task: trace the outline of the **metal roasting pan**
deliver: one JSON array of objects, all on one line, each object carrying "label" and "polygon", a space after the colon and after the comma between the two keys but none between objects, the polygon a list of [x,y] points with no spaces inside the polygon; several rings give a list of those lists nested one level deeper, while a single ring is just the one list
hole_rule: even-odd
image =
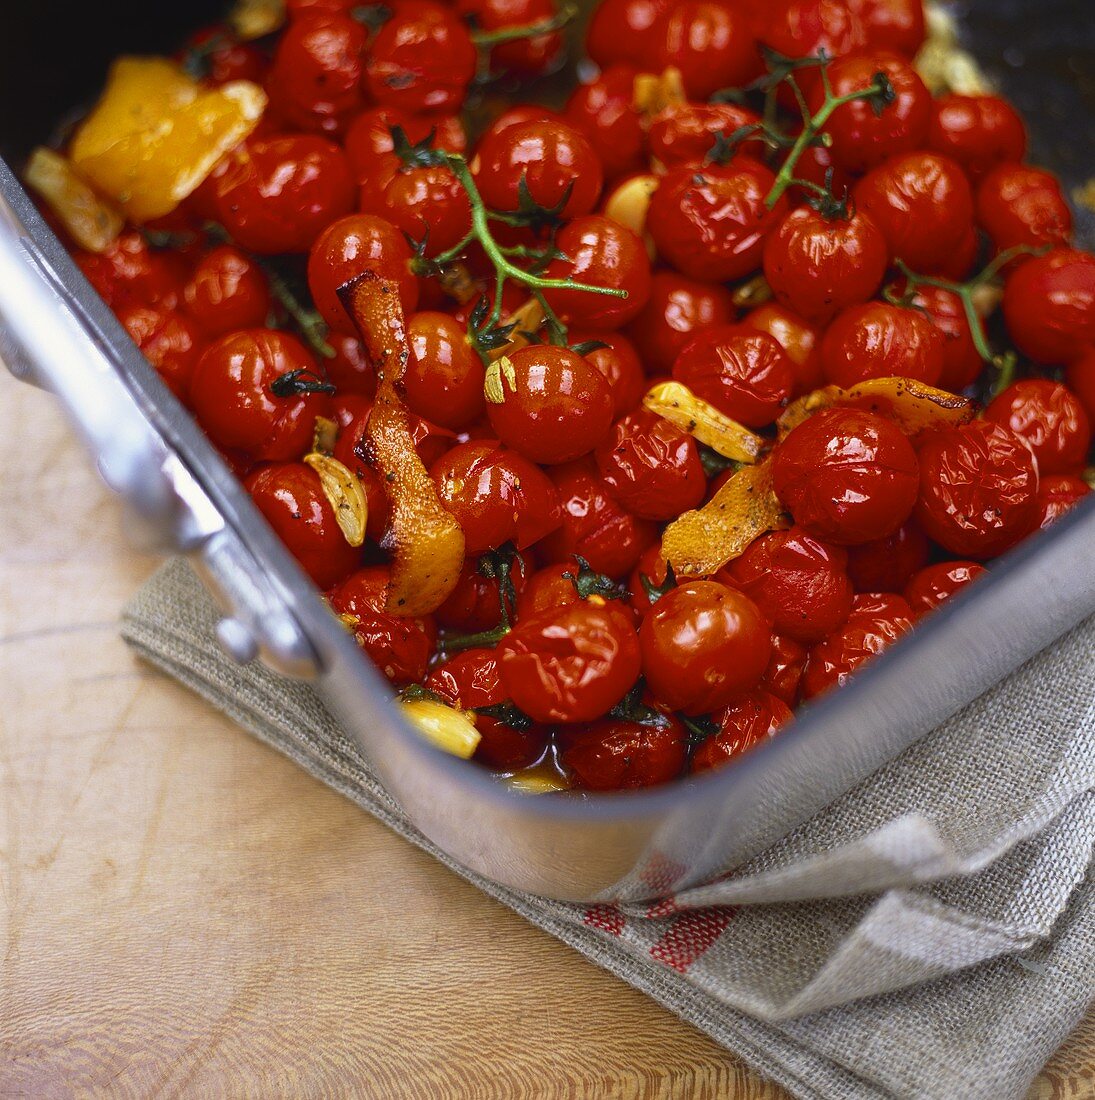
[{"label": "metal roasting pan", "polygon": [[[496,881],[534,893],[571,900],[636,900],[687,886],[740,862],[775,841],[1095,610],[1095,497],[994,565],[989,574],[872,664],[847,687],[812,706],[783,734],[722,771],[647,792],[589,797],[530,797],[511,792],[483,770],[435,751],[398,719],[387,687],[332,616],[183,408],[172,397],[28,201],[11,170],[72,108],[93,98],[111,57],[120,52],[169,52],[189,30],[215,17],[221,5],[202,0],[170,6],[125,2],[90,5],[41,0],[10,6],[0,45],[0,307],[0,356],[15,376],[55,393],[110,487],[125,499],[128,524],[143,545],[187,554],[224,610],[220,640],[239,660],[257,656],[284,674],[309,680],[363,749],[415,824],[454,859]],[[1095,170],[1095,19],[1088,0],[978,0],[957,9],[969,45],[1031,120],[1034,160],[1062,171],[1070,188]],[[1094,240],[1092,221],[1080,217],[1081,239]]]}]

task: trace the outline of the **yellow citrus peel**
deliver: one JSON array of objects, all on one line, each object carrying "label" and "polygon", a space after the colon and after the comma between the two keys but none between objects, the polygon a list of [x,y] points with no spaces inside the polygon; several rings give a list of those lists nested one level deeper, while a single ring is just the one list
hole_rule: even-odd
[{"label": "yellow citrus peel", "polygon": [[93,252],[104,252],[122,231],[125,219],[120,209],[100,196],[76,171],[66,158],[47,148],[40,147],[35,149],[28,160],[24,174],[25,181],[42,199],[79,246]]},{"label": "yellow citrus peel", "polygon": [[671,381],[657,384],[648,391],[643,400],[644,407],[665,419],[700,442],[727,458],[747,464],[756,463],[765,443],[764,439],[730,418],[709,403],[698,397],[687,387],[680,383]]}]

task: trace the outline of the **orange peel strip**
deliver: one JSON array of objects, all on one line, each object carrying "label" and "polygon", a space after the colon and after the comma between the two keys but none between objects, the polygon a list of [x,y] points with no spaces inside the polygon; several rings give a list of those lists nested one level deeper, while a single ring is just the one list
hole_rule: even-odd
[{"label": "orange peel strip", "polygon": [[765,440],[696,395],[687,387],[678,382],[671,381],[654,385],[643,398],[644,407],[665,419],[700,442],[727,458],[747,464],[755,464],[764,446]]}]

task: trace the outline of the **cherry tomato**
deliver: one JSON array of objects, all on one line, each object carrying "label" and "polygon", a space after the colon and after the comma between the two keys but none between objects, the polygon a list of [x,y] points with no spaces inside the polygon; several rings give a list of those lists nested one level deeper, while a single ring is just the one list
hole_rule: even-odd
[{"label": "cherry tomato", "polygon": [[638,616],[645,616],[653,605],[643,582],[643,578],[656,587],[664,585],[668,575],[667,562],[662,552],[660,541],[655,541],[644,550],[631,574],[629,585],[630,592],[629,603]]},{"label": "cherry tomato", "polygon": [[359,563],[361,551],[348,544],[337,522],[334,511],[323,492],[318,475],[309,467],[297,461],[260,467],[246,478],[245,486],[259,510],[311,579],[324,590],[346,577]]},{"label": "cherry tomato", "polygon": [[760,610],[745,594],[716,581],[694,580],[683,583],[660,598],[643,619],[640,634],[643,673],[653,695],[668,707],[693,715],[711,712],[727,705],[757,685],[767,666],[771,649],[770,630]]},{"label": "cherry tomato", "polygon": [[714,148],[718,135],[728,137],[743,127],[757,123],[760,116],[747,108],[731,103],[698,103],[686,102],[667,105],[653,118],[648,131],[647,140],[651,157],[668,167],[701,163]]},{"label": "cherry tomato", "polygon": [[390,19],[385,22],[372,41],[366,65],[365,86],[372,99],[379,105],[402,108],[411,112],[453,112],[460,107],[476,71],[477,51],[465,26],[448,6],[430,0],[399,0]]},{"label": "cherry tomato", "polygon": [[890,535],[848,548],[848,574],[857,593],[864,593],[901,590],[915,572],[927,564],[929,556],[929,543],[927,537],[915,521],[909,520]]},{"label": "cherry tomato", "polygon": [[978,180],[997,165],[1007,162],[1020,163],[1026,154],[1027,136],[1022,118],[1010,103],[995,95],[968,95],[949,93],[935,100],[932,106],[932,116],[927,135],[927,147],[952,159],[961,165],[972,180]]},{"label": "cherry tomato", "polygon": [[[426,681],[427,687],[452,705],[465,709],[497,706],[508,701],[499,673],[497,656],[492,649],[470,649],[432,669]],[[515,771],[533,764],[542,756],[547,746],[547,731],[543,726],[533,725],[527,728],[517,728],[498,718],[487,715],[477,715],[475,723],[481,738],[473,758],[491,769],[506,772]]]},{"label": "cherry tomato", "polygon": [[497,651],[502,682],[513,702],[536,722],[590,722],[605,715],[633,686],[641,670],[639,641],[628,614],[613,603],[593,599],[580,601],[524,619],[499,645]]},{"label": "cherry tomato", "polygon": [[484,366],[468,341],[466,331],[455,319],[445,313],[426,311],[413,315],[407,328],[411,354],[403,381],[405,402],[410,409],[427,420],[455,431],[464,430],[483,414],[485,406],[483,392]]},{"label": "cherry tomato", "polygon": [[282,461],[302,457],[311,442],[316,417],[329,412],[329,398],[320,393],[301,393],[279,398],[270,388],[278,378],[292,371],[306,371],[316,376],[316,364],[301,342],[284,331],[252,329],[226,335],[209,346],[198,362],[191,377],[190,404],[200,424],[216,445],[228,449],[241,451],[260,461]]},{"label": "cherry tomato", "polygon": [[808,644],[819,642],[843,624],[852,608],[852,586],[847,574],[847,551],[827,544],[796,528],[762,536],[751,544],[727,569],[735,586],[750,597],[777,633]]},{"label": "cherry tomato", "polygon": [[355,117],[347,130],[344,141],[345,152],[356,180],[359,184],[378,175],[378,165],[390,164],[395,157],[393,129],[400,128],[411,145],[420,144],[433,134],[433,148],[453,153],[464,153],[468,139],[458,115],[420,116],[394,107],[378,107],[363,111]]},{"label": "cherry tomato", "polygon": [[948,561],[924,567],[911,577],[904,590],[904,595],[913,613],[917,618],[934,609],[972,581],[986,572],[983,566],[974,562]]},{"label": "cherry tomato", "polygon": [[772,172],[758,161],[739,155],[728,165],[713,163],[701,167],[685,165],[668,170],[652,198],[645,223],[660,256],[690,278],[712,281],[726,281],[746,277],[760,265],[766,238],[782,220],[787,208],[785,195],[769,210],[765,201],[776,180]]},{"label": "cherry tomato", "polygon": [[855,185],[854,194],[857,208],[872,218],[887,239],[892,257],[902,259],[915,273],[930,274],[937,272],[951,260],[955,251],[963,247],[972,227],[973,201],[969,184],[960,166],[949,158],[932,153],[916,152],[893,157],[872,170]]},{"label": "cherry tomato", "polygon": [[577,555],[585,559],[593,570],[613,578],[624,577],[634,568],[644,550],[658,537],[655,525],[625,512],[613,496],[593,461],[589,457],[555,467],[549,472],[562,508],[562,523],[555,531],[545,537],[538,549],[542,560],[570,561]]},{"label": "cherry tomato", "polygon": [[334,357],[326,360],[325,365],[328,377],[340,394],[357,394],[370,398],[375,395],[377,381],[375,370],[365,351],[363,344],[357,337],[346,333],[330,332],[327,336],[327,343],[335,352]]},{"label": "cherry tomato", "polygon": [[571,279],[594,286],[625,290],[627,296],[622,298],[575,290],[552,290],[545,293],[548,301],[566,322],[598,331],[618,329],[638,316],[649,298],[651,289],[650,261],[642,240],[628,228],[600,215],[590,215],[573,219],[558,232],[555,243],[564,258],[552,259],[545,271],[545,276],[554,279]]},{"label": "cherry tomato", "polygon": [[388,498],[379,476],[364,460],[363,436],[372,404],[372,399],[356,394],[341,394],[334,400],[333,417],[339,427],[333,456],[357,477],[366,496],[367,510],[366,536],[376,543],[380,542],[387,528],[390,512]]},{"label": "cherry tomato", "polygon": [[849,618],[880,615],[899,616],[911,619],[912,615],[908,602],[903,595],[891,592],[873,592],[869,593],[857,593],[853,599],[852,611]]},{"label": "cherry tomato", "polygon": [[712,326],[697,334],[684,346],[673,367],[672,376],[728,416],[750,427],[762,427],[772,423],[788,400],[794,387],[794,371],[783,349],[773,337],[742,325]]},{"label": "cherry tomato", "polygon": [[[457,0],[456,11],[467,21],[480,30],[490,32],[526,27],[549,21],[557,14],[553,0]],[[540,74],[553,67],[560,58],[563,47],[562,35],[558,31],[499,43],[489,48],[490,71],[507,70],[527,76]]]},{"label": "cherry tomato", "polygon": [[645,168],[643,155],[645,139],[641,116],[633,105],[633,86],[638,70],[629,65],[613,65],[589,82],[579,85],[567,103],[564,116],[567,123],[585,136],[599,155],[605,175],[610,178]]},{"label": "cherry tomato", "polygon": [[883,610],[877,613],[863,612],[853,614],[839,631],[810,650],[801,682],[802,699],[811,699],[835,687],[843,686],[865,663],[889,646],[913,627],[906,606],[904,614]]},{"label": "cherry tomato", "polygon": [[1084,468],[1091,443],[1091,425],[1083,405],[1067,386],[1045,379],[1026,379],[1014,383],[995,398],[984,411],[985,418],[1009,428],[1025,442],[1035,455],[1040,475],[1076,473]]},{"label": "cherry tomato", "polygon": [[118,310],[117,317],[138,347],[176,397],[184,403],[188,402],[192,376],[196,365],[205,348],[203,336],[191,320],[180,312],[162,307],[146,306],[127,306]]},{"label": "cherry tomato", "polygon": [[787,57],[800,58],[819,55],[819,51],[824,50],[829,57],[839,58],[865,47],[868,41],[866,29],[861,20],[843,0],[776,0],[765,6],[763,28],[758,37],[766,45]]},{"label": "cherry tomato", "polygon": [[870,46],[876,49],[892,50],[911,60],[917,53],[926,38],[926,24],[923,0],[849,0],[849,6],[862,24]]},{"label": "cherry tomato", "polygon": [[774,453],[773,474],[776,493],[801,527],[814,536],[841,545],[853,545],[885,537],[898,529],[908,518],[917,497],[917,458],[908,440],[893,422],[871,412],[846,408],[830,408],[817,413],[793,429]]},{"label": "cherry tomato", "polygon": [[668,782],[682,772],[686,758],[687,736],[683,725],[670,715],[658,715],[657,724],[605,718],[568,735],[561,757],[564,766],[572,775],[576,786],[584,789],[605,791],[644,788]]},{"label": "cherry tomato", "polygon": [[715,0],[676,0],[658,22],[661,40],[657,58],[658,72],[672,65],[680,71],[687,96],[704,100],[720,88],[739,87],[749,82],[759,71],[754,39],[745,14],[735,6]]},{"label": "cherry tomato", "polygon": [[809,207],[801,207],[789,214],[766,242],[763,259],[765,276],[776,297],[784,306],[816,324],[825,324],[843,309],[868,301],[878,290],[888,267],[889,255],[886,238],[867,215],[855,212],[848,217],[826,218]]},{"label": "cherry tomato", "polygon": [[657,374],[668,373],[685,344],[697,333],[712,325],[727,324],[735,318],[735,310],[731,293],[719,284],[694,281],[670,271],[659,271],[652,274],[648,301],[627,331],[637,348],[642,348],[642,356],[649,372]]},{"label": "cherry tomato", "polygon": [[640,70],[651,72],[661,71],[660,58],[664,30],[661,17],[671,6],[670,0],[604,0],[595,8],[587,33],[586,46],[589,57],[603,69],[619,63],[636,65]]},{"label": "cherry tomato", "polygon": [[819,331],[803,318],[779,305],[771,303],[752,310],[742,318],[742,325],[766,333],[774,338],[785,351],[795,377],[791,396],[796,397],[819,388],[825,384],[820,362]]},{"label": "cherry tomato", "polygon": [[356,640],[376,667],[396,685],[421,682],[426,674],[430,658],[436,646],[436,627],[432,616],[408,617],[393,615],[387,611],[387,596],[391,575],[390,568],[382,564],[360,569],[328,594],[334,612],[353,620],[347,622]]},{"label": "cherry tomato", "polygon": [[921,311],[880,301],[873,301],[847,308],[832,323],[826,332],[821,345],[821,361],[826,380],[845,389],[870,378],[903,377],[933,385],[939,382],[943,369],[945,344],[943,335]]},{"label": "cherry tomato", "polygon": [[361,84],[367,40],[366,29],[347,13],[330,12],[292,21],[280,37],[266,84],[272,111],[292,129],[337,134],[343,130],[349,118],[362,105]]},{"label": "cherry tomato", "polygon": [[723,709],[714,717],[718,725],[718,730],[698,746],[691,760],[691,772],[696,773],[721,767],[777,733],[780,728],[792,721],[793,716],[787,704],[781,699],[766,691],[758,689],[739,701]]},{"label": "cherry tomato", "polygon": [[398,286],[404,316],[411,317],[418,300],[418,282],[410,268],[411,252],[402,234],[387,220],[372,215],[352,214],[331,223],[315,241],[308,258],[308,282],[315,305],[325,321],[334,329],[354,333],[356,329],[338,297],[338,288],[369,269]]},{"label": "cherry tomato", "polygon": [[1038,470],[1033,453],[1013,431],[985,419],[957,427],[933,430],[924,437],[919,450],[920,490],[916,510],[917,520],[930,537],[954,555],[979,560],[998,556],[1035,529],[1038,517]]},{"label": "cherry tomato", "polygon": [[628,512],[643,519],[668,520],[700,504],[705,493],[706,479],[694,440],[662,418],[644,409],[639,409],[617,421],[610,435],[595,451],[597,464],[612,493]]},{"label": "cherry tomato", "polygon": [[[484,575],[479,558],[468,557],[465,561],[454,589],[436,611],[437,620],[444,627],[464,632],[475,633],[492,630],[501,623],[502,609],[498,577]],[[511,601],[507,598],[508,614],[514,614],[528,582],[528,567],[522,554],[513,554],[510,563],[509,578],[518,601],[517,606],[509,606]]]},{"label": "cherry tomato", "polygon": [[1095,341],[1095,255],[1071,249],[1057,249],[1024,261],[1006,280],[1003,302],[1003,313],[1009,333],[1020,351],[1040,363],[1066,363],[1081,356]]},{"label": "cherry tomato", "polygon": [[228,26],[214,25],[202,29],[191,36],[178,58],[184,68],[200,71],[202,82],[215,87],[237,80],[246,80],[263,84],[269,64],[265,55],[253,44],[239,42]]},{"label": "cherry tomato", "polygon": [[937,383],[943,390],[958,393],[976,381],[984,367],[984,363],[975,345],[964,307],[959,296],[945,289],[925,285],[917,288],[910,303],[926,316],[943,337],[942,370]]},{"label": "cherry tomato", "polygon": [[1081,478],[1069,475],[1053,475],[1041,479],[1038,492],[1039,518],[1039,528],[1047,527],[1069,511],[1091,492],[1091,487]]},{"label": "cherry tomato", "polygon": [[142,234],[134,230],[124,232],[101,253],[78,252],[73,256],[85,277],[110,308],[116,310],[125,306],[163,306],[172,310],[179,304],[182,286],[178,265],[171,262],[167,254],[153,251]]},{"label": "cherry tomato", "polygon": [[1095,426],[1095,345],[1081,352],[1068,366],[1066,373],[1066,383],[1084,407],[1091,423]]},{"label": "cherry tomato", "polygon": [[239,246],[253,253],[270,254],[307,251],[321,230],[332,221],[350,212],[354,205],[354,187],[346,159],[340,148],[322,137],[307,135],[288,135],[247,141],[229,156],[225,169],[215,177],[214,201],[217,218]]},{"label": "cherry tomato", "polygon": [[443,504],[453,514],[464,531],[467,554],[477,554],[512,541],[518,550],[525,549],[556,528],[561,521],[561,512],[555,488],[544,473],[518,453],[503,448],[488,440],[475,440],[455,446],[431,467],[430,473],[436,484]]},{"label": "cherry tomato", "polygon": [[793,706],[798,696],[799,686],[807,658],[808,652],[807,647],[794,640],[778,634],[773,634],[771,655],[768,666],[760,682],[760,688],[781,700],[789,707]]},{"label": "cherry tomato", "polygon": [[1048,171],[1022,164],[1004,163],[989,172],[981,182],[976,193],[976,219],[1000,252],[1020,245],[1035,248],[1047,245],[1067,245],[1071,237],[1073,225],[1072,213],[1056,177]]},{"label": "cherry tomato", "polygon": [[183,290],[186,311],[208,337],[217,337],[236,330],[264,326],[270,310],[271,300],[264,274],[254,262],[236,248],[224,244],[213,249],[199,261]]},{"label": "cherry tomato", "polygon": [[[519,621],[577,602],[584,598],[579,593],[576,581],[582,571],[582,566],[572,555],[545,566],[534,573],[519,597],[517,611]],[[603,599],[608,600],[610,596],[604,595]]]},{"label": "cherry tomato", "polygon": [[621,333],[584,331],[571,329],[569,335],[571,344],[576,346],[588,341],[594,341],[607,346],[597,347],[584,353],[585,360],[599,371],[608,383],[613,395],[614,418],[629,412],[639,404],[646,390],[646,382],[642,364],[633,343]]},{"label": "cherry tomato", "polygon": [[[909,62],[896,54],[878,51],[848,55],[833,62],[828,69],[829,84],[835,96],[844,96],[870,87],[877,73],[883,73],[888,79],[896,97],[880,113],[870,100],[854,100],[836,108],[824,129],[832,139],[831,154],[834,162],[853,172],[861,173],[879,165],[889,157],[922,148],[930,123],[932,108],[931,94]],[[825,103],[825,88],[821,81],[814,81],[807,98],[811,111],[816,114]]]}]

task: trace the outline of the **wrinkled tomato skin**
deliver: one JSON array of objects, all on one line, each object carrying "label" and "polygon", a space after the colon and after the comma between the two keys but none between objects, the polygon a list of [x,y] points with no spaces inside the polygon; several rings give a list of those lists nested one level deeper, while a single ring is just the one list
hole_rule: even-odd
[{"label": "wrinkled tomato skin", "polygon": [[667,167],[701,163],[715,146],[717,134],[730,135],[742,128],[757,123],[760,117],[749,109],[733,103],[698,103],[687,102],[668,105],[655,116],[648,131],[647,140],[651,157]]},{"label": "wrinkled tomato skin", "polygon": [[1039,528],[1045,528],[1067,513],[1092,491],[1090,486],[1082,478],[1070,475],[1053,475],[1041,479],[1038,494],[1039,516]]},{"label": "wrinkled tomato skin", "polygon": [[856,593],[865,593],[902,590],[912,575],[927,564],[931,548],[927,537],[915,521],[909,520],[890,535],[848,549],[848,574]]},{"label": "wrinkled tomato skin", "polygon": [[684,727],[677,719],[664,714],[664,725],[646,724],[617,719],[603,719],[582,729],[567,731],[561,760],[578,788],[601,791],[635,789],[654,786],[670,781],[683,771],[686,759],[687,737]]},{"label": "wrinkled tomato skin", "polygon": [[590,82],[579,85],[567,103],[564,116],[567,122],[583,134],[597,151],[606,177],[610,179],[643,169],[645,165],[643,154],[645,139],[641,117],[633,105],[633,86],[638,70],[630,65],[613,65]]},{"label": "wrinkled tomato skin", "polygon": [[643,360],[651,374],[668,374],[680,352],[693,336],[710,326],[727,324],[734,320],[736,313],[730,291],[716,283],[692,280],[670,271],[657,271],[651,278],[650,294],[646,304],[627,330],[637,349],[641,347]]},{"label": "wrinkled tomato skin", "polygon": [[536,721],[547,723],[590,722],[602,717],[630,691],[640,673],[641,659],[638,638],[627,610],[608,603],[586,599],[524,619],[499,645],[497,649],[502,682],[514,704]]},{"label": "wrinkled tomato skin", "polygon": [[208,338],[215,338],[240,329],[261,327],[265,324],[271,307],[271,300],[265,276],[256,264],[236,248],[225,245],[213,249],[199,261],[184,288],[183,295],[186,311]]},{"label": "wrinkled tomato skin", "polygon": [[1010,429],[1023,440],[1036,456],[1039,475],[1079,473],[1085,465],[1092,440],[1091,424],[1083,405],[1066,385],[1045,379],[1026,379],[1014,383],[991,401],[984,413],[985,418]]},{"label": "wrinkled tomato skin", "polygon": [[801,695],[804,700],[809,700],[836,687],[842,686],[868,661],[890,645],[912,628],[911,619],[906,615],[883,612],[875,614],[865,612],[851,616],[838,632],[810,650],[801,683]]},{"label": "wrinkled tomato skin", "polygon": [[939,382],[943,370],[945,345],[943,335],[922,312],[881,301],[873,301],[846,309],[836,317],[827,330],[821,344],[822,366],[827,382],[846,388],[872,378],[903,377],[933,385]]},{"label": "wrinkled tomato skin", "polygon": [[806,646],[794,640],[778,634],[773,634],[771,656],[759,687],[781,700],[789,707],[793,707],[798,697],[799,686],[809,651]]},{"label": "wrinkled tomato skin", "polygon": [[[501,623],[501,601],[498,578],[485,576],[480,570],[478,558],[470,557],[465,560],[454,588],[435,613],[438,623],[445,628],[467,633],[477,633],[494,629]],[[528,567],[523,555],[515,554],[511,563],[510,576],[514,592],[519,602],[528,582]],[[507,601],[510,615],[516,613],[516,607],[511,607]]]},{"label": "wrinkled tomato skin", "polygon": [[795,373],[784,350],[774,338],[758,330],[741,325],[711,327],[693,337],[682,350],[673,367],[672,376],[729,417],[750,427],[763,427],[772,423],[789,400],[795,384]]},{"label": "wrinkled tomato skin", "polygon": [[933,430],[925,435],[919,449],[920,485],[915,518],[930,537],[953,555],[976,560],[990,559],[1008,550],[1036,527],[1038,516],[1038,469],[1033,453],[1014,432],[990,421],[980,420],[954,428]]},{"label": "wrinkled tomato skin", "polygon": [[323,492],[318,475],[303,463],[293,462],[260,467],[247,477],[245,486],[255,504],[281,540],[318,587],[325,589],[345,578],[359,563],[360,551],[348,544],[337,522],[334,511]]},{"label": "wrinkled tomato skin", "polygon": [[971,561],[948,561],[924,567],[911,577],[904,590],[904,595],[915,617],[919,617],[934,609],[957,592],[986,572],[982,565]]},{"label": "wrinkled tomato skin", "polygon": [[682,512],[700,505],[706,490],[706,479],[695,441],[665,420],[644,409],[640,409],[617,421],[609,436],[595,451],[597,465],[611,492],[626,510],[639,518],[653,520],[671,520]]},{"label": "wrinkled tomato skin", "polygon": [[792,721],[793,716],[787,704],[781,699],[766,691],[758,689],[739,701],[721,710],[714,718],[718,725],[718,730],[698,746],[691,760],[690,772],[697,773],[722,767],[777,733],[780,728]]},{"label": "wrinkled tomato skin", "polygon": [[609,385],[613,399],[613,417],[617,418],[634,409],[641,401],[647,387],[642,363],[635,347],[629,338],[618,332],[600,332],[571,329],[569,338],[572,345],[579,345],[587,341],[595,341],[607,345],[584,353],[584,358],[601,373]]},{"label": "wrinkled tomato skin", "polygon": [[934,100],[927,138],[927,147],[952,159],[961,165],[973,181],[980,180],[997,165],[1007,162],[1020,163],[1025,156],[1027,144],[1026,129],[1021,117],[1011,104],[996,95],[966,95],[951,93]]},{"label": "wrinkled tomato skin", "polygon": [[153,251],[142,234],[135,230],[122,232],[102,253],[76,252],[74,258],[81,271],[108,306],[115,310],[127,306],[161,306],[172,309],[178,306],[182,288],[179,273],[166,254]]},{"label": "wrinkled tomato skin", "polygon": [[833,408],[817,413],[794,429],[775,451],[773,474],[776,493],[800,526],[816,537],[841,545],[853,545],[889,536],[907,520],[917,497],[917,458],[907,439],[893,422],[864,410]]},{"label": "wrinkled tomato skin", "polygon": [[436,646],[436,627],[432,616],[404,617],[390,614],[385,608],[391,573],[388,566],[376,565],[360,569],[327,594],[336,614],[352,616],[358,621],[350,626],[355,639],[378,669],[396,685],[421,682],[426,675],[430,658]]},{"label": "wrinkled tomato skin", "polygon": [[561,520],[561,512],[555,487],[541,470],[522,456],[489,440],[475,440],[455,446],[431,466],[430,473],[437,487],[442,503],[454,516],[465,533],[467,554],[478,554],[511,541],[521,551],[557,528]]},{"label": "wrinkled tomato skin", "polygon": [[218,447],[241,451],[258,460],[279,461],[302,457],[310,445],[316,417],[327,414],[331,405],[326,395],[313,393],[277,398],[269,388],[278,377],[294,370],[316,371],[315,362],[299,340],[287,333],[268,329],[251,329],[227,335],[209,346],[196,365],[191,381],[190,405],[203,428]]},{"label": "wrinkled tomato skin", "polygon": [[760,266],[766,239],[786,214],[787,202],[785,195],[769,210],[764,199],[776,182],[773,173],[758,161],[739,155],[730,164],[686,165],[669,170],[652,196],[645,224],[660,256],[690,278],[718,283],[744,277]]},{"label": "wrinkled tomato skin", "polygon": [[807,644],[818,643],[842,625],[851,611],[853,591],[846,572],[847,552],[842,548],[829,545],[797,529],[772,533],[755,540],[728,568],[732,582],[753,601],[777,633]]},{"label": "wrinkled tomato skin", "polygon": [[759,72],[754,40],[744,13],[737,7],[714,0],[676,0],[660,23],[661,41],[657,70],[661,71],[670,66],[678,68],[681,73],[686,93],[691,99],[704,100],[721,88],[743,86]]},{"label": "wrinkled tomato skin", "polygon": [[[425,682],[426,687],[454,706],[465,710],[499,705],[508,701],[500,678],[496,653],[489,649],[471,649],[455,656],[431,670]],[[537,724],[525,730],[518,730],[491,716],[477,714],[475,724],[481,738],[474,755],[476,761],[496,771],[509,772],[529,766],[539,760],[547,747],[547,729]]]},{"label": "wrinkled tomato skin", "polygon": [[194,369],[206,346],[202,334],[188,317],[176,310],[151,306],[129,306],[118,310],[117,317],[138,347],[176,397],[185,404],[188,400]]},{"label": "wrinkled tomato skin", "polygon": [[983,370],[984,364],[975,344],[962,302],[958,296],[949,290],[925,285],[918,288],[912,297],[912,305],[923,312],[943,337],[942,370],[937,384],[941,388],[953,393],[959,393],[974,382]]},{"label": "wrinkled tomato skin", "polygon": [[770,303],[752,310],[742,318],[741,325],[766,333],[774,338],[784,350],[794,372],[794,385],[791,397],[797,397],[824,386],[825,381],[821,368],[820,349],[820,333],[818,329],[796,314],[775,303]]},{"label": "wrinkled tomato skin", "polygon": [[809,207],[800,207],[788,215],[766,242],[763,259],[764,274],[777,299],[783,306],[815,324],[825,325],[842,310],[869,300],[880,287],[889,263],[888,247],[885,237],[868,216],[857,212],[846,218],[827,219]]},{"label": "wrinkled tomato skin", "polygon": [[998,252],[1021,246],[1036,248],[1048,245],[1066,246],[1071,238],[1073,226],[1072,213],[1056,177],[1048,171],[1023,164],[1007,163],[998,166],[985,176],[976,191],[976,213],[978,224],[989,235]]},{"label": "wrinkled tomato skin", "polygon": [[1068,363],[1084,354],[1095,342],[1095,256],[1074,249],[1056,249],[1043,255],[1030,258],[1019,265],[1006,281],[1003,302],[1003,312],[1008,331],[1020,351],[1040,363],[1055,364]]},{"label": "wrinkled tomato skin", "polygon": [[484,366],[468,341],[466,329],[449,315],[441,312],[421,311],[411,318],[408,327],[408,339],[411,353],[403,380],[405,402],[410,409],[427,420],[454,431],[465,430],[484,413],[485,406],[483,392]]},{"label": "wrinkled tomato skin", "polygon": [[763,29],[758,36],[761,42],[787,57],[800,58],[817,55],[822,48],[830,57],[839,58],[868,45],[866,28],[860,18],[844,0],[775,0],[764,9]]},{"label": "wrinkled tomato skin", "polygon": [[770,629],[759,608],[744,594],[719,582],[698,580],[683,583],[660,598],[643,619],[640,634],[643,673],[653,696],[669,707],[693,715],[709,713],[732,702],[758,684],[768,664],[771,648]]}]

